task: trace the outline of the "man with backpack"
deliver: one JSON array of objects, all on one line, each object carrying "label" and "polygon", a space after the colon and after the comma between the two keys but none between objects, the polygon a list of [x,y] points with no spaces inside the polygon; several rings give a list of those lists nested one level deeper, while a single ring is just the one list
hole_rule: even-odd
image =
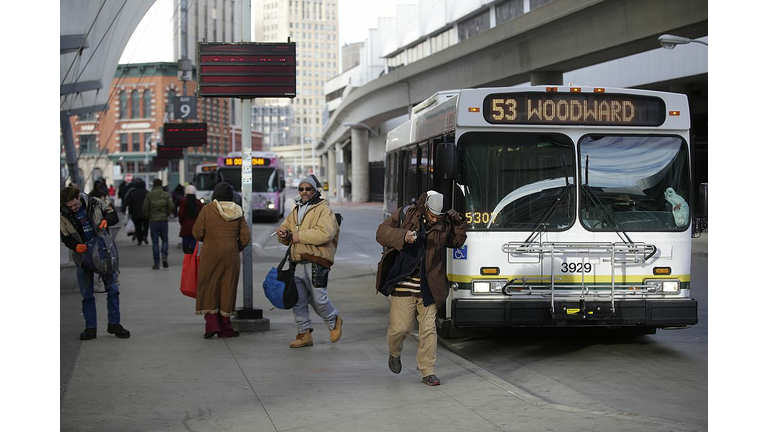
[{"label": "man with backpack", "polygon": [[[156,178],[153,183],[153,187],[144,200],[142,212],[149,220],[150,235],[152,240],[153,258],[154,263],[152,269],[159,270],[160,256],[162,252],[163,268],[169,268],[168,259],[169,248],[168,241],[168,216],[175,212],[175,207],[169,193],[163,190],[162,179]],[[162,240],[162,250],[159,248]]]},{"label": "man with backpack", "polygon": [[446,274],[446,248],[460,248],[466,240],[466,223],[454,209],[443,211],[443,194],[430,190],[421,195],[416,204],[405,209],[401,208],[377,228],[376,241],[384,247],[393,248],[399,251],[386,275],[379,275],[380,281],[379,292],[390,297],[390,325],[387,332],[387,342],[389,350],[388,366],[393,373],[400,373],[402,368],[401,357],[404,339],[417,319],[419,329],[419,340],[416,361],[424,383],[431,386],[441,385],[435,373],[437,334],[435,324],[437,309],[444,304],[448,295],[449,283]]},{"label": "man with backpack", "polygon": [[[87,242],[97,236],[97,230],[108,232],[108,226],[115,226],[119,221],[118,215],[102,200],[91,197],[81,192],[77,186],[71,185],[61,189],[60,200],[61,205],[60,216],[60,237],[65,246],[73,251],[73,260],[76,266],[78,283],[82,298],[82,310],[86,326],[85,330],[80,334],[80,340],[89,340],[97,337],[97,314],[94,293],[94,272],[84,266],[84,253],[88,252]],[[116,280],[116,274],[104,274],[103,278],[107,294],[108,325],[107,332],[119,338],[129,338],[131,333],[120,325],[119,292]]]}]

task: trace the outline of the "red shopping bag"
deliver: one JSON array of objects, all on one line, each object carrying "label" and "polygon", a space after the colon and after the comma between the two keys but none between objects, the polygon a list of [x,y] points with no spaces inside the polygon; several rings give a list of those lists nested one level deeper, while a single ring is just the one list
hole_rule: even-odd
[{"label": "red shopping bag", "polygon": [[196,295],[198,278],[199,254],[200,243],[198,240],[194,252],[191,254],[185,254],[183,260],[181,278],[180,290],[183,295],[196,299]]}]

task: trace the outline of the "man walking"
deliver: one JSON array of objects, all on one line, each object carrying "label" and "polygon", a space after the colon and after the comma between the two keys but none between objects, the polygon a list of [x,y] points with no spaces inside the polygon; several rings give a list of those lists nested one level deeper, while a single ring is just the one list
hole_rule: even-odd
[{"label": "man walking", "polygon": [[[152,269],[159,270],[160,256],[162,252],[163,268],[169,268],[168,259],[169,246],[168,243],[168,216],[174,212],[174,206],[172,200],[168,192],[164,191],[162,185],[162,179],[156,178],[153,183],[153,188],[147,195],[143,205],[143,214],[149,218],[150,235],[152,241],[153,259],[154,263]],[[160,241],[162,241],[162,251],[160,248]]]},{"label": "man walking", "polygon": [[457,248],[462,246],[466,239],[466,223],[454,209],[443,213],[443,195],[431,190],[421,195],[415,206],[408,208],[405,214],[401,215],[402,207],[377,228],[376,239],[381,245],[399,250],[399,254],[386,276],[379,292],[390,297],[390,325],[387,332],[389,355],[388,366],[393,373],[400,373],[402,366],[400,358],[403,348],[403,341],[417,319],[419,324],[419,343],[416,360],[424,383],[431,386],[440,385],[440,381],[434,373],[436,359],[437,337],[435,322],[437,309],[444,304],[448,294],[449,284],[446,275],[446,248]]},{"label": "man walking", "polygon": [[149,220],[147,216],[143,211],[143,205],[148,193],[145,182],[140,178],[136,178],[124,196],[122,204],[122,212],[128,215],[134,223],[135,231],[135,238],[139,246],[143,243],[148,244],[147,238],[149,226]]},{"label": "man walking", "polygon": [[[94,293],[94,273],[83,266],[83,255],[88,249],[87,242],[96,236],[97,230],[107,230],[109,226],[115,226],[119,221],[118,216],[103,200],[81,193],[77,186],[71,185],[61,189],[60,200],[60,237],[65,246],[73,251],[72,257],[76,267],[78,284],[82,297],[82,311],[85,321],[86,328],[80,335],[80,340],[90,340],[97,337],[97,314]],[[115,273],[102,276],[107,293],[107,299],[108,321],[107,332],[119,338],[129,338],[131,333],[120,325],[119,292]]]},{"label": "man walking", "polygon": [[330,268],[333,264],[339,236],[339,228],[335,215],[326,200],[322,198],[319,189],[321,184],[313,174],[301,181],[298,190],[300,195],[295,201],[295,207],[276,231],[280,242],[291,247],[291,265],[295,267],[294,279],[298,290],[298,302],[292,309],[298,332],[296,339],[290,344],[290,348],[299,348],[313,345],[312,328],[309,311],[309,304],[324,321],[330,332],[330,339],[333,344],[340,339],[342,332],[342,321],[337,310],[328,297],[327,288],[327,281]]}]

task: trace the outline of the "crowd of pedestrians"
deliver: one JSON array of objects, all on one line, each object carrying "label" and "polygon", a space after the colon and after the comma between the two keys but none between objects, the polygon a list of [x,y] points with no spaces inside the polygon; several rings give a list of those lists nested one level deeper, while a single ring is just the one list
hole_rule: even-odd
[{"label": "crowd of pedestrians", "polygon": [[[71,250],[81,294],[85,329],[80,336],[81,341],[96,338],[97,328],[94,292],[94,275],[99,272],[88,268],[89,243],[95,236],[109,236],[109,227],[120,223],[114,202],[115,194],[120,202],[120,209],[135,225],[134,238],[138,245],[147,244],[148,231],[152,241],[152,269],[169,268],[168,220],[170,216],[178,217],[183,254],[191,254],[200,249],[195,313],[204,316],[204,337],[232,338],[240,335],[232,326],[241,263],[240,254],[252,239],[237,193],[229,183],[222,182],[215,187],[210,204],[205,205],[197,199],[195,186],[177,186],[170,194],[163,186],[161,179],[154,179],[152,190],[148,191],[143,180],[138,178],[129,184],[123,182],[118,189],[97,181],[88,196],[73,184],[61,190],[60,233],[63,244]],[[436,311],[444,304],[448,294],[448,281],[446,275],[446,248],[460,248],[466,239],[466,223],[456,211],[443,209],[443,195],[434,191],[427,191],[412,205],[401,208],[379,226],[375,235],[377,242],[398,252],[393,264],[380,275],[382,282],[377,289],[390,300],[390,323],[385,337],[389,352],[387,364],[392,373],[400,373],[404,337],[418,321],[419,337],[416,361],[424,383],[433,386],[441,383],[435,373],[437,336],[435,325]],[[294,207],[275,231],[279,242],[289,247],[290,264],[298,294],[298,301],[292,309],[297,333],[289,348],[312,347],[314,330],[309,311],[310,306],[323,320],[332,343],[338,342],[342,335],[343,319],[328,295],[329,273],[334,261],[340,233],[340,220],[321,193],[322,185],[313,174],[301,181]],[[108,332],[120,338],[129,338],[131,333],[120,324],[118,272],[100,274],[107,292]]]}]

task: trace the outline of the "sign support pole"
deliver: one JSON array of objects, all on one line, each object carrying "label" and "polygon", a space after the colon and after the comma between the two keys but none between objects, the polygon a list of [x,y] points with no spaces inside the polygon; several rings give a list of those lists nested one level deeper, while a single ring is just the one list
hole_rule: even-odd
[{"label": "sign support pole", "polygon": [[[253,253],[252,243],[253,237],[252,198],[252,99],[241,99],[242,163],[241,179],[242,187],[242,205],[244,212],[244,217],[252,237],[251,241],[246,246],[242,253],[243,265],[243,308],[237,310],[236,317],[232,324],[240,331],[269,331],[269,320],[263,318],[262,310],[253,308]],[[250,42],[251,36],[251,0],[243,0],[242,5],[242,42]]]}]

